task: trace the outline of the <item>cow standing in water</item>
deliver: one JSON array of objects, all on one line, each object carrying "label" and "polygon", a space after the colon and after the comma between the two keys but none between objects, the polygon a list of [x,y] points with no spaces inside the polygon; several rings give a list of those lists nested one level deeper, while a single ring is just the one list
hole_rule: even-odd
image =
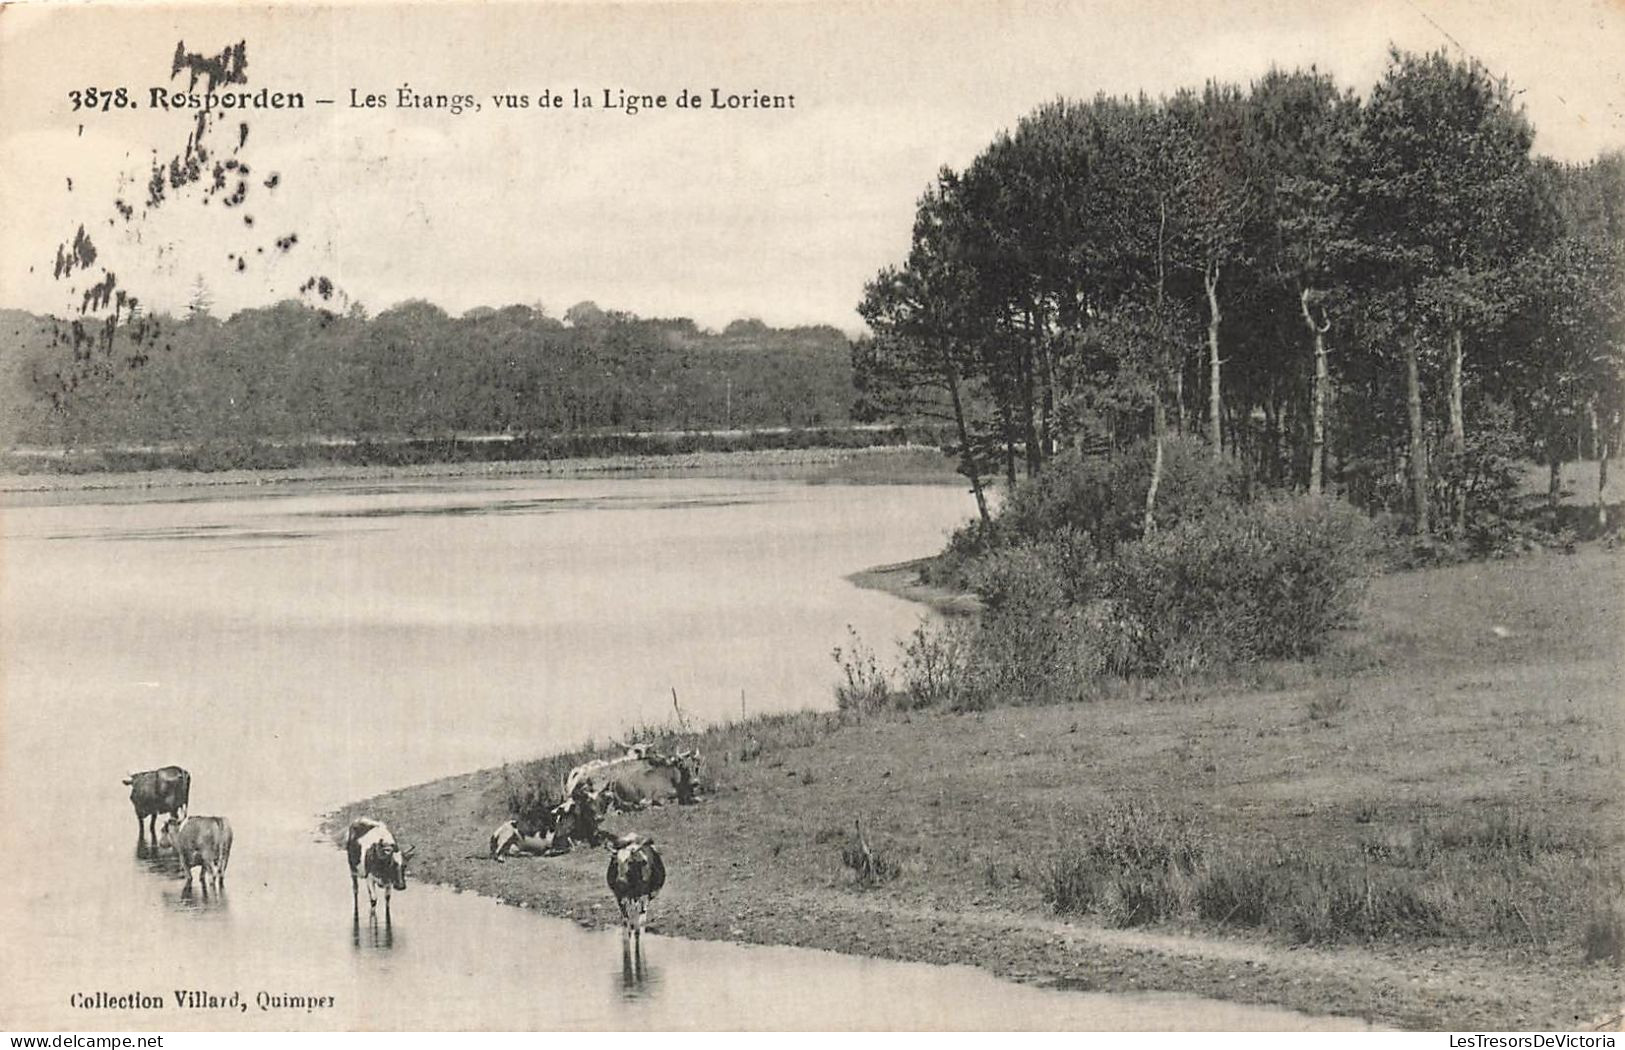
[{"label": "cow standing in water", "polygon": [[130,788],[130,799],[138,820],[138,855],[146,849],[150,824],[150,840],[155,851],[158,847],[158,814],[166,814],[177,819],[189,804],[190,773],[179,766],[167,766],[157,769],[133,773],[121,782]]},{"label": "cow standing in water", "polygon": [[359,818],[351,824],[348,831],[346,847],[351,872],[354,915],[359,916],[359,883],[365,880],[369,895],[370,908],[376,912],[376,887],[384,890],[387,922],[390,916],[390,898],[392,890],[406,890],[406,863],[414,849],[401,850],[388,827],[381,822],[367,818]]},{"label": "cow standing in water", "polygon": [[205,897],[210,880],[217,890],[222,889],[233,841],[233,833],[229,821],[222,817],[194,816],[187,814],[177,819],[172,817],[163,825],[161,845],[173,848],[184,872],[186,892],[191,892],[193,867],[200,868],[199,883],[204,887]]},{"label": "cow standing in water", "polygon": [[621,836],[606,844],[611,856],[607,873],[607,883],[615,897],[623,917],[623,933],[639,942],[646,927],[649,905],[665,884],[665,871],[663,860],[655,849],[653,839],[636,833]]}]

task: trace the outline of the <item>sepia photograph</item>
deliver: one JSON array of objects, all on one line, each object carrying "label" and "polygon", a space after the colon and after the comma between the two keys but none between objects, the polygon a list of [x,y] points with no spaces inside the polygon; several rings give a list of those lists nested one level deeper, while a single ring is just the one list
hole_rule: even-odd
[{"label": "sepia photograph", "polygon": [[0,2],[0,843],[11,860],[0,903],[0,1031],[30,1033],[619,1031],[1560,1032],[1602,1048],[1625,1023],[1625,487],[1625,156],[1625,6],[1618,0],[987,0],[284,0],[269,2]]}]

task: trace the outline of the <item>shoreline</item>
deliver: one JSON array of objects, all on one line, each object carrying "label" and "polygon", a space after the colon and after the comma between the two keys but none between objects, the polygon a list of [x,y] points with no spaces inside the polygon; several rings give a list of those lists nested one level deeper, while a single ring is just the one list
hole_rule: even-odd
[{"label": "shoreline", "polygon": [[[956,480],[950,461],[933,446],[908,444],[833,448],[772,449],[601,456],[538,460],[489,461],[452,463],[347,465],[337,464],[276,468],[245,468],[206,472],[169,468],[135,471],[101,471],[80,473],[0,472],[0,494],[139,490],[163,488],[223,488],[368,481],[410,481],[485,478],[657,476],[714,472],[723,477],[767,477],[831,482],[945,484]],[[846,477],[842,473],[846,467],[872,468]]]},{"label": "shoreline", "polygon": [[942,615],[952,617],[975,615],[981,608],[980,600],[976,596],[928,583],[921,578],[921,569],[933,559],[926,557],[864,569],[848,575],[844,578],[859,588],[874,590],[925,606]]},{"label": "shoreline", "polygon": [[[1532,759],[1495,728],[1502,708],[1475,695],[1493,681],[1515,687],[1528,679],[1536,651],[1547,664],[1534,671],[1564,695],[1550,712],[1540,700],[1519,716],[1573,735],[1568,801],[1516,796],[1498,800],[1561,828],[1618,824],[1619,782],[1601,754],[1618,740],[1617,662],[1599,663],[1593,650],[1614,620],[1554,655],[1534,638],[1512,655],[1491,631],[1487,607],[1471,627],[1473,644],[1445,637],[1454,659],[1440,661],[1413,643],[1402,667],[1362,663],[1359,645],[1325,669],[1273,668],[1254,681],[1140,685],[1084,703],[960,713],[920,711],[854,718],[823,709],[714,726],[683,738],[704,752],[712,788],[702,804],[611,815],[607,829],[651,833],[673,874],[652,913],[651,932],[687,938],[812,948],[909,962],[970,963],[1003,978],[1062,989],[1190,994],[1414,1029],[1565,1030],[1620,1026],[1621,974],[1611,963],[1585,963],[1572,943],[1527,945],[1443,938],[1301,947],[1255,931],[1176,924],[1116,930],[1088,916],[1058,917],[1044,900],[1042,846],[1063,837],[1102,798],[1160,797],[1213,821],[1215,833],[1264,843],[1294,836],[1311,846],[1369,832],[1370,807],[1402,809],[1405,819],[1441,820],[1506,780],[1509,762]],[[405,787],[340,809],[323,822],[329,831],[363,812],[389,822],[403,842],[416,844],[415,877],[599,929],[615,925],[598,849],[494,864],[483,858],[489,831],[508,816],[504,778],[559,764],[556,758]],[[1402,764],[1375,774],[1396,796],[1373,802],[1356,783],[1352,818],[1341,788],[1326,798],[1314,762],[1351,766],[1395,743],[1371,744],[1372,735],[1419,736],[1396,720],[1431,703],[1427,719],[1445,721],[1457,759],[1482,746],[1482,773],[1442,770],[1441,755],[1411,747]],[[1490,586],[1475,566],[1389,577],[1367,640],[1387,646],[1443,590]],[[1556,590],[1611,587],[1620,563],[1604,551],[1574,557],[1533,556],[1511,564],[1514,573],[1556,573]],[[894,881],[863,889],[841,862],[856,816],[899,873]],[[1383,715],[1329,726],[1306,721],[1302,710],[1323,692],[1349,691],[1352,677],[1364,704],[1383,704]],[[915,562],[854,573],[854,582],[919,599]],[[1271,748],[1257,747],[1259,737],[1288,737]],[[1462,706],[1471,707],[1471,731],[1461,728]]]}]

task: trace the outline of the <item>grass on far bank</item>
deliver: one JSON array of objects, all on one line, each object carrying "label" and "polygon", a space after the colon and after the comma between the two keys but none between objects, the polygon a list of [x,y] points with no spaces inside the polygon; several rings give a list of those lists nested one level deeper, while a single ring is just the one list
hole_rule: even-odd
[{"label": "grass on far bank", "polygon": [[346,467],[396,468],[593,459],[642,458],[902,446],[940,440],[940,427],[830,425],[813,427],[641,432],[585,432],[560,434],[444,435],[430,437],[370,436],[353,439],[289,439],[223,438],[145,446],[92,446],[69,448],[0,449],[0,470],[21,474],[71,474],[170,470],[206,473],[247,470],[277,470]]},{"label": "grass on far bank", "polygon": [[515,460],[387,465],[328,464],[268,469],[226,469],[205,472],[175,468],[61,473],[44,471],[0,472],[0,494],[152,489],[174,487],[284,486],[333,482],[390,480],[413,481],[465,478],[690,476],[766,480],[802,480],[814,483],[941,483],[954,481],[952,461],[935,448],[915,445],[881,445],[853,448],[801,448],[624,455],[540,460]]}]

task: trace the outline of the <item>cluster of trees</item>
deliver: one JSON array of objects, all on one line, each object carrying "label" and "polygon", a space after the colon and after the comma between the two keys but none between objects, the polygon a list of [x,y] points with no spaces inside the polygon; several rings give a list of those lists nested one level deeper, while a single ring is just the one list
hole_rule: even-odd
[{"label": "cluster of trees", "polygon": [[776,329],[754,320],[735,321],[719,333],[702,330],[689,319],[644,319],[581,302],[560,319],[532,307],[479,308],[455,318],[428,302],[410,301],[369,317],[357,308],[341,314],[294,301],[239,312],[224,322],[210,315],[206,292],[200,291],[186,317],[143,316],[98,335],[91,351],[77,345],[71,325],[16,311],[0,317],[0,411],[6,444],[64,447],[121,444],[293,441],[312,438],[427,439],[490,433],[535,436],[628,431],[837,426],[850,422],[852,380],[848,337],[830,326]]},{"label": "cluster of trees", "polygon": [[1046,104],[993,142],[963,171],[944,169],[919,202],[908,259],[868,284],[860,309],[874,334],[853,347],[862,416],[935,414],[954,423],[959,456],[988,521],[982,479],[1038,475],[1060,449],[1102,450],[1145,438],[1156,450],[1142,514],[1145,532],[1155,529],[1163,442],[1173,433],[1203,436],[1213,454],[1237,456],[1264,480],[1317,493],[1334,485],[1361,505],[1407,511],[1417,533],[1459,532],[1487,491],[1486,476],[1520,455],[1553,465],[1574,457],[1585,434],[1603,460],[1620,432],[1625,354],[1625,159],[1617,152],[1577,166],[1532,155],[1533,130],[1508,86],[1475,63],[1393,51],[1384,77],[1362,99],[1319,71],[1273,71],[1247,88],[1217,82],[1164,99],[1106,97]]}]

